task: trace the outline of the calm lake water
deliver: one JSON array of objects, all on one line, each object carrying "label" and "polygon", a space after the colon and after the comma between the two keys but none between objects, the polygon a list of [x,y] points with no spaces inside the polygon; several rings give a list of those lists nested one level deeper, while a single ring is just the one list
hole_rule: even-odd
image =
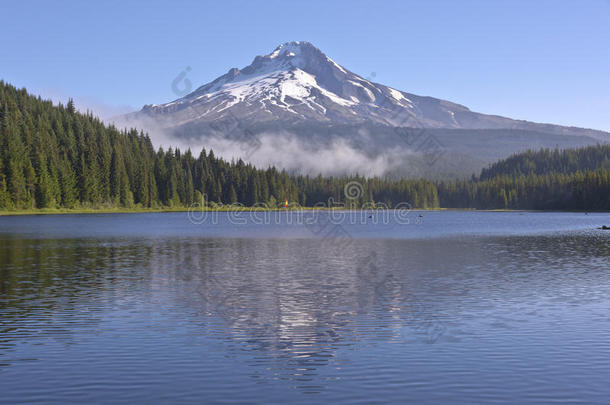
[{"label": "calm lake water", "polygon": [[330,219],[328,213],[320,213],[314,222],[302,220],[308,213],[273,213],[255,215],[226,213],[191,215],[184,213],[0,217],[0,403],[28,403],[342,403],[608,403],[610,393],[610,232],[595,229],[610,222],[610,214],[449,212],[409,213],[407,218],[367,216],[354,221],[349,216]]}]

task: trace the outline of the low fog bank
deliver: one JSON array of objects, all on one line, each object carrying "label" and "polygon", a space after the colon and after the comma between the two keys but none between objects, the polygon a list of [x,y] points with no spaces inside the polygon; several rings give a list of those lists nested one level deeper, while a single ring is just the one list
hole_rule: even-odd
[{"label": "low fog bank", "polygon": [[[456,177],[456,168],[446,169],[446,154],[440,153],[432,163],[426,154],[399,143],[391,147],[378,143],[375,147],[369,131],[359,131],[350,137],[328,133],[305,135],[282,130],[264,131],[256,134],[241,130],[207,130],[205,136],[198,132],[190,136],[185,135],[183,130],[178,137],[174,133],[175,129],[164,128],[157,120],[139,117],[134,119],[133,115],[126,119],[120,116],[108,121],[119,128],[142,128],[148,133],[155,147],[178,148],[183,151],[190,149],[196,157],[204,147],[207,151],[213,150],[215,155],[229,161],[241,159],[260,168],[274,166],[293,174],[333,176],[350,175],[356,174],[367,177],[383,176],[421,178],[419,177],[442,178]],[[464,175],[463,170],[458,170],[461,178],[472,174],[470,168]]]},{"label": "low fog bank", "polygon": [[204,148],[227,160],[242,159],[261,168],[274,166],[294,174],[333,176],[358,174],[366,177],[415,178],[426,178],[436,180],[464,179],[479,174],[481,169],[498,160],[529,149],[552,148],[564,149],[598,144],[596,139],[588,137],[552,134],[527,130],[509,129],[480,129],[398,128],[373,124],[353,125],[339,125],[310,122],[297,123],[277,122],[256,122],[249,124],[242,120],[232,119],[210,122],[190,121],[180,122],[166,121],[162,118],[153,118],[141,113],[120,116],[111,121],[119,128],[132,127],[141,128],[148,132],[155,147],[190,149],[195,156]]},{"label": "low fog bank", "polygon": [[288,132],[280,133],[264,133],[251,140],[235,140],[214,136],[205,139],[206,148],[213,149],[215,153],[228,160],[241,158],[261,168],[272,166],[284,169],[292,173],[305,174],[313,176],[320,174],[327,176],[334,175],[357,174],[369,177],[382,176],[395,165],[405,155],[405,151],[394,150],[385,154],[369,155],[357,149],[344,139],[333,139],[324,144],[311,142]]}]

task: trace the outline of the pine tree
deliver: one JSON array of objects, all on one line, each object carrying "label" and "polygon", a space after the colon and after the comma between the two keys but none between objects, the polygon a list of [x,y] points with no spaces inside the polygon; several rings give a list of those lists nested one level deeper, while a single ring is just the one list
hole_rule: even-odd
[{"label": "pine tree", "polygon": [[74,104],[73,100],[74,99],[70,98],[67,104],[66,109],[69,114],[74,114],[76,110]]},{"label": "pine tree", "polygon": [[36,199],[38,208],[51,208],[55,206],[55,202],[53,197],[53,193],[52,189],[51,180],[48,172],[46,160],[44,157],[40,157],[40,171],[38,177]]},{"label": "pine tree", "polygon": [[5,138],[5,161],[7,188],[12,202],[15,206],[22,207],[27,200],[27,194],[25,172],[24,162],[25,158],[25,148],[22,142],[19,126],[21,119],[17,105],[10,99],[3,114],[2,132],[3,130]]},{"label": "pine tree", "polygon": [[11,200],[7,188],[6,180],[6,176],[4,172],[4,168],[3,159],[2,155],[0,153],[0,209],[6,209],[11,207]]},{"label": "pine tree", "polygon": [[237,195],[235,189],[235,188],[232,184],[231,186],[229,196],[229,203],[231,204],[235,204],[238,202]]},{"label": "pine tree", "polygon": [[34,208],[36,203],[36,186],[37,180],[35,171],[30,159],[28,158],[26,163],[25,174],[27,193],[27,201],[30,208]]},{"label": "pine tree", "polygon": [[114,204],[117,205],[121,202],[121,195],[123,191],[124,169],[122,159],[117,145],[115,145],[112,152],[111,164],[110,185],[110,197]]},{"label": "pine tree", "polygon": [[194,187],[192,175],[191,171],[190,166],[186,165],[185,175],[185,179],[186,183],[185,188],[185,197],[183,203],[183,205],[187,206],[191,206],[193,204],[194,200]]},{"label": "pine tree", "polygon": [[63,207],[72,208],[76,205],[78,197],[77,184],[77,180],[75,172],[72,169],[67,161],[64,161],[61,166],[60,173],[61,197],[61,204]]}]

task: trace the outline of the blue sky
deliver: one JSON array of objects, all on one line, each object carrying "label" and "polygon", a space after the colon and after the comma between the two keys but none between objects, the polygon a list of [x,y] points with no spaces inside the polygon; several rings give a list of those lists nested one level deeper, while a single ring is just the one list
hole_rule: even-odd
[{"label": "blue sky", "polygon": [[365,77],[374,73],[374,80],[408,92],[442,98],[463,104],[476,111],[535,121],[610,130],[610,0],[552,1],[311,1],[304,2],[264,1],[172,2],[123,0],[98,2],[66,1],[49,2],[41,1],[4,2],[0,5],[2,50],[0,57],[0,78],[46,97],[63,100],[72,95],[80,107],[89,106],[106,115],[128,108],[140,108],[143,104],[167,102],[175,98],[170,83],[187,66],[191,67],[188,77],[195,87],[210,81],[233,67],[245,67],[256,55],[269,53],[280,43],[295,40],[310,41],[340,64]]}]

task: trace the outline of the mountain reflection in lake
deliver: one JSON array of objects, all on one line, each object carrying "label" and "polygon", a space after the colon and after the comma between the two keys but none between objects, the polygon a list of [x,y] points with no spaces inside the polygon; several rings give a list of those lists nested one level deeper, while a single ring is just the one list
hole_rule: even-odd
[{"label": "mountain reflection in lake", "polygon": [[[275,239],[266,233],[270,225],[248,225],[247,237],[227,236],[194,235],[191,227],[161,235],[144,226],[138,234],[129,224],[130,216],[106,216],[114,231],[100,232],[99,217],[82,217],[64,217],[67,232],[59,219],[44,219],[40,238],[33,238],[26,219],[0,219],[5,226],[0,242],[0,402],[224,402],[373,402],[377,401],[429,403],[448,402],[546,403],[555,401],[603,403],[610,392],[605,383],[610,372],[610,284],[608,235],[600,231],[557,231],[538,234],[484,235],[409,237],[387,239],[384,229],[363,233],[361,228],[350,229],[349,244],[330,238],[293,236]],[[461,221],[460,213],[436,213],[442,222]],[[555,214],[535,221],[562,221],[567,214]],[[155,221],[176,221],[177,216],[159,214]]]}]

